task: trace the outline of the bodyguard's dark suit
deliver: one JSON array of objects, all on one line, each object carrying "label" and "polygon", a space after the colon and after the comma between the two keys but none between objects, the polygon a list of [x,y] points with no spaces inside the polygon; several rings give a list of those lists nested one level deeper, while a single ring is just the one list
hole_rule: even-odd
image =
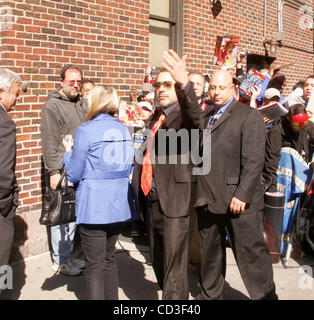
[{"label": "bodyguard's dark suit", "polygon": [[[11,248],[13,242],[14,230],[13,220],[18,203],[17,194],[17,185],[15,177],[16,144],[16,126],[13,120],[9,116],[2,106],[0,104],[0,267],[8,264]],[[1,294],[1,287],[0,292]]]},{"label": "bodyguard's dark suit", "polygon": [[[198,176],[195,207],[197,207],[201,246],[202,265],[201,276],[201,299],[221,299],[224,281],[221,271],[223,266],[223,255],[225,243],[225,230],[227,230],[242,278],[250,295],[254,299],[262,299],[274,293],[274,286],[271,259],[263,235],[263,192],[261,182],[261,174],[264,166],[266,133],[265,125],[261,115],[258,111],[234,100],[211,129],[211,150],[203,150],[203,157],[211,157],[211,169],[208,174]],[[244,213],[236,215],[229,211],[229,206],[233,196],[247,203]],[[209,120],[214,110],[213,106],[202,114],[199,122],[194,123],[202,129],[206,128]],[[184,118],[193,120],[194,109],[183,109]]]},{"label": "bodyguard's dark suit", "polygon": [[[181,107],[184,106],[189,109],[194,103],[197,108],[194,114],[190,113],[194,120],[198,119],[200,115],[200,109],[195,94],[191,85],[187,85],[187,92],[176,87],[176,91],[179,102],[169,114],[158,131],[155,137],[156,162],[153,166],[153,173],[156,193],[152,191],[144,198],[140,185],[142,166],[137,161],[135,164],[133,178],[133,185],[140,213],[144,219],[148,217],[149,223],[149,231],[152,263],[157,279],[159,285],[163,291],[163,299],[188,299],[188,286],[187,269],[190,227],[190,216],[194,211],[192,200],[195,187],[195,177],[192,177],[192,169],[191,164],[181,164],[178,156],[178,164],[169,164],[169,156],[171,152],[168,148],[170,143],[168,141],[166,151],[163,155],[161,149],[158,149],[158,139],[161,139],[161,129],[172,129],[176,132],[183,128],[191,127],[189,123],[184,123],[181,114]],[[136,155],[144,156],[146,151],[147,143],[144,143]],[[157,111],[149,127],[150,129],[160,116],[161,111]],[[174,155],[180,155],[181,150],[179,142],[177,151]],[[161,158],[166,161],[164,165],[160,163]]]}]

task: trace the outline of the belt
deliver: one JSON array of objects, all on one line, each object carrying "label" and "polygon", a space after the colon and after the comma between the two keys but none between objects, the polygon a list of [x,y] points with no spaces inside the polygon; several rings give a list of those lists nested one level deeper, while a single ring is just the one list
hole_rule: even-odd
[{"label": "belt", "polygon": [[109,172],[103,171],[93,171],[84,173],[82,179],[111,179],[128,178],[129,176],[129,171],[127,170],[123,170],[119,171],[113,171]]},{"label": "belt", "polygon": [[196,207],[196,211],[199,213],[204,213],[209,212],[208,207],[208,205],[204,205],[202,206]]},{"label": "belt", "polygon": [[150,201],[159,201],[159,197],[157,192],[152,191],[147,195],[147,199]]}]

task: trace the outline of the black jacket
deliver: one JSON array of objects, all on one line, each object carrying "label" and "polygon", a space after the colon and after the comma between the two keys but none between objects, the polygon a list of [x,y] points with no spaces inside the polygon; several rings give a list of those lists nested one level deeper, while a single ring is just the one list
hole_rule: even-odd
[{"label": "black jacket", "polygon": [[300,131],[300,133],[296,133],[292,130],[286,117],[283,117],[280,122],[273,126],[269,132],[267,137],[265,165],[263,173],[264,186],[266,191],[271,192],[277,192],[277,174],[278,164],[280,160],[280,149],[283,147],[289,147],[294,149],[299,152],[299,153],[307,163],[311,161],[314,150],[314,125],[310,120],[307,126]]},{"label": "black jacket", "polygon": [[18,205],[17,194],[18,189],[15,176],[16,150],[16,127],[15,123],[6,112],[0,104],[0,210],[8,208],[12,203],[16,206]]},{"label": "black jacket", "polygon": [[[203,144],[206,143],[209,147],[203,148],[203,159],[211,163],[209,172],[197,176],[196,200],[195,205],[197,207],[207,206],[210,212],[220,214],[226,214],[233,196],[247,203],[249,208],[245,211],[260,209],[263,205],[263,193],[261,181],[261,176],[264,164],[266,133],[265,125],[260,112],[234,100],[209,132],[207,128],[203,133]],[[201,129],[205,129],[209,119],[213,113],[213,107],[202,113],[198,122],[194,123]],[[193,122],[193,109],[183,109],[183,116]],[[208,144],[206,136],[211,138]]]}]

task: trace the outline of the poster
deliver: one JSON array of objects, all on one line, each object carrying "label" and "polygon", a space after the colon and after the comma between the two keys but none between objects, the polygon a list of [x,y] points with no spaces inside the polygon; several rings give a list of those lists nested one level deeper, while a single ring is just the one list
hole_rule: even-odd
[{"label": "poster", "polygon": [[239,89],[240,95],[248,100],[250,100],[252,95],[251,89],[252,87],[259,88],[262,86],[265,79],[265,77],[260,73],[254,69],[250,69],[245,80],[242,81],[240,86]]},{"label": "poster", "polygon": [[214,65],[218,65],[222,67],[223,68],[231,68],[235,66],[236,64],[236,60],[238,48],[239,44],[238,37],[230,36],[232,37],[227,37],[217,36],[215,51],[214,56]]}]

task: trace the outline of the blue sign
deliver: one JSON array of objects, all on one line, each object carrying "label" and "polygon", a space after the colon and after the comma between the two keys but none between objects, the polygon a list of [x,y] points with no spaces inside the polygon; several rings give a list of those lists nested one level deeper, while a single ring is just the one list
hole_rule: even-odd
[{"label": "blue sign", "polygon": [[294,149],[286,147],[281,149],[281,157],[277,172],[277,192],[285,194],[285,203],[283,223],[281,247],[281,253],[285,252],[288,244],[290,235],[292,231],[293,225],[298,209],[301,194],[306,192],[311,181],[312,173],[307,164],[299,153]]}]

